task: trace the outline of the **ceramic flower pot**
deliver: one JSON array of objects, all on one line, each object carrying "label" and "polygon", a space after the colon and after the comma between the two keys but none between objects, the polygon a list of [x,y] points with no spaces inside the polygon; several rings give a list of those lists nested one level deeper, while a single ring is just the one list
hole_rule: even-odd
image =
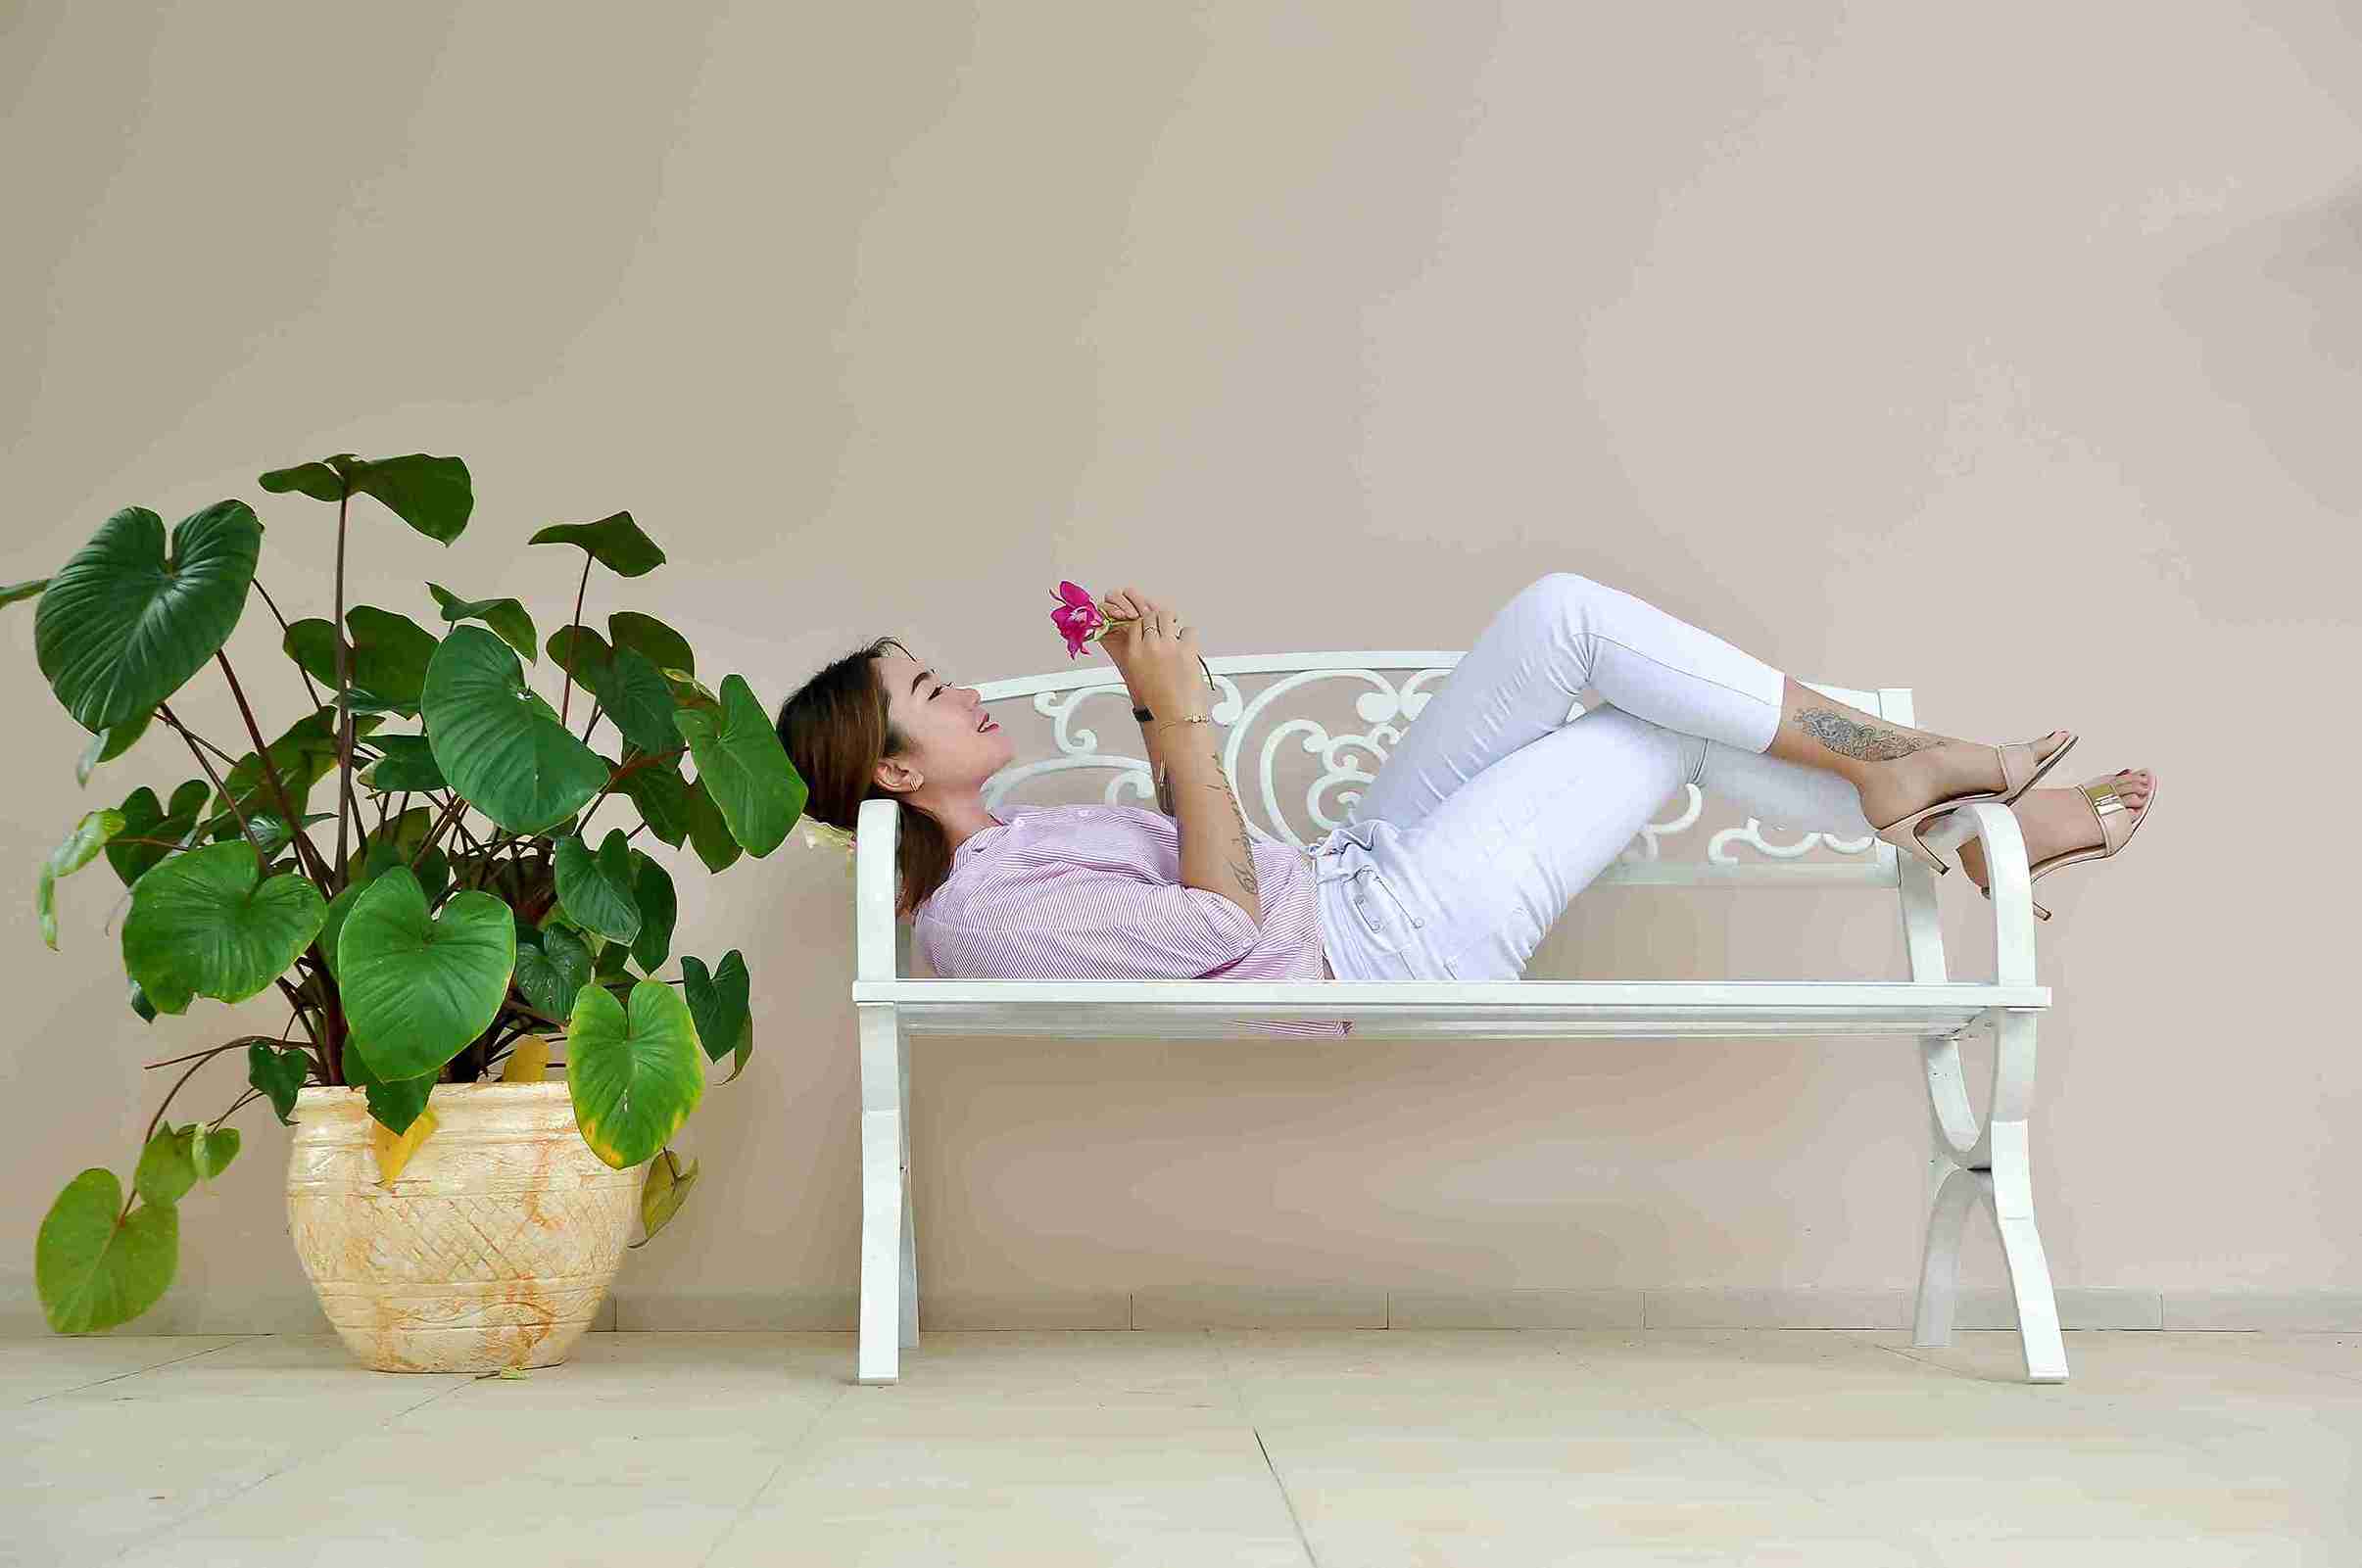
[{"label": "ceramic flower pot", "polygon": [[362,1089],[309,1085],[298,1094],[286,1182],[293,1245],[334,1328],[362,1363],[385,1371],[474,1372],[559,1364],[592,1322],[617,1271],[651,1162],[619,1171],[599,1161],[580,1135],[566,1081],[437,1084],[427,1106],[437,1124],[385,1183]]}]

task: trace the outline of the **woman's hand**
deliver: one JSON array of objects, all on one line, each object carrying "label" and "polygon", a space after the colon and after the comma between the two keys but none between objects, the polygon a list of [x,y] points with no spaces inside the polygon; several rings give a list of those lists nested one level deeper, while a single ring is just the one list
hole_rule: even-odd
[{"label": "woman's hand", "polygon": [[1159,721],[1204,710],[1201,694],[1206,689],[1195,633],[1174,609],[1158,604],[1134,589],[1128,588],[1105,595],[1099,602],[1100,612],[1111,624],[1097,641],[1123,675],[1134,705],[1147,707]]}]

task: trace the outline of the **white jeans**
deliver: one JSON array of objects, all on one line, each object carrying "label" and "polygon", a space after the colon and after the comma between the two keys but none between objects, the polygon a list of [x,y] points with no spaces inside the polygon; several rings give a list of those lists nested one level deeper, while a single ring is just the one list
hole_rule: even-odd
[{"label": "white jeans", "polygon": [[[1780,716],[1784,674],[1730,643],[1636,597],[1574,573],[1553,572],[1528,585],[1497,613],[1412,723],[1341,826],[1315,849],[1325,946],[1340,979],[1515,980],[1569,901],[1611,863],[1685,781],[1780,829],[1859,837],[1873,832],[1850,780],[1766,754]],[[1586,712],[1574,711],[1586,686],[1607,700]]]}]

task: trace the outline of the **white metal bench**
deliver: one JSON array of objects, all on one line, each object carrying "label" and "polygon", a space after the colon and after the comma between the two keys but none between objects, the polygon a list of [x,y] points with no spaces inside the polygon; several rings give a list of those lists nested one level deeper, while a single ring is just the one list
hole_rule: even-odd
[{"label": "white metal bench", "polygon": [[[1940,849],[1981,839],[1994,889],[1998,972],[1993,981],[1952,981],[1938,924],[1934,873],[1874,836],[1839,841],[1817,832],[1777,843],[1758,821],[1713,833],[1704,862],[1663,859],[1661,842],[1701,818],[1702,791],[1686,784],[1687,807],[1674,821],[1650,825],[1594,883],[1897,888],[1911,980],[1688,981],[1517,980],[1508,982],[959,979],[908,977],[911,928],[895,917],[896,801],[867,800],[856,821],[856,1005],[860,1047],[863,1224],[856,1380],[869,1385],[895,1381],[900,1349],[918,1346],[918,1281],[908,1166],[909,1041],[914,1033],[1172,1038],[1226,1036],[1235,1020],[1352,1019],[1359,1037],[1469,1038],[1895,1035],[1917,1039],[1934,1127],[1914,1344],[1945,1345],[1952,1336],[1958,1248],[1970,1207],[1994,1212],[2015,1300],[2026,1378],[2062,1383],[2068,1369],[2032,1199],[2026,1120],[2035,1078],[2035,1026],[2051,994],[2036,981],[2027,855],[2012,811],[1988,801],[1956,810],[1927,835]],[[1209,657],[1226,770],[1250,819],[1262,812],[1274,835],[1307,846],[1339,822],[1320,814],[1325,795],[1348,807],[1383,758],[1462,654],[1457,651],[1356,651]],[[1103,799],[1153,802],[1144,758],[1098,751],[1096,735],[1072,723],[1081,702],[1104,695],[1108,720],[1136,736],[1121,680],[1101,666],[980,685],[985,701],[1026,696],[1051,724],[1057,755],[1011,765],[987,783],[988,808],[1033,778],[1078,770],[1113,770]],[[1957,1040],[1980,1026],[1996,1031],[1990,1114],[1980,1124],[1966,1091]],[[1274,773],[1284,752],[1319,769],[1303,797],[1314,832],[1300,837],[1287,826]],[[1823,693],[1904,726],[1914,722],[1909,689],[1863,690],[1805,682]],[[1351,696],[1362,731],[1335,731],[1302,711],[1311,695]],[[1250,735],[1261,735],[1259,777],[1242,780],[1238,760]],[[1249,694],[1237,677],[1275,678]],[[1844,858],[1803,859],[1817,846]]]}]

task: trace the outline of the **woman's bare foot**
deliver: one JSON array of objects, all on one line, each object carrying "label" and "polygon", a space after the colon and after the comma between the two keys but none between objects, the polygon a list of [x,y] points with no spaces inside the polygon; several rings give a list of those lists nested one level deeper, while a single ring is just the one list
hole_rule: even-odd
[{"label": "woman's bare foot", "polygon": [[[2099,847],[2104,841],[2099,825],[2077,787],[2031,789],[2009,807],[2018,819],[2029,864],[2081,847]],[[2149,769],[2119,770],[2115,784],[2135,821],[2147,804],[2152,779]],[[1980,890],[1989,884],[1981,842],[1972,838],[1961,844],[1956,852],[1960,865]]]},{"label": "woman's bare foot", "polygon": [[[1994,745],[1954,739],[1937,739],[1905,754],[1860,763],[1855,781],[1865,818],[1874,826],[1885,826],[1939,799],[1979,790],[2001,790],[2008,785]],[[2038,764],[2066,742],[2067,731],[2054,731],[2034,747]]]}]

